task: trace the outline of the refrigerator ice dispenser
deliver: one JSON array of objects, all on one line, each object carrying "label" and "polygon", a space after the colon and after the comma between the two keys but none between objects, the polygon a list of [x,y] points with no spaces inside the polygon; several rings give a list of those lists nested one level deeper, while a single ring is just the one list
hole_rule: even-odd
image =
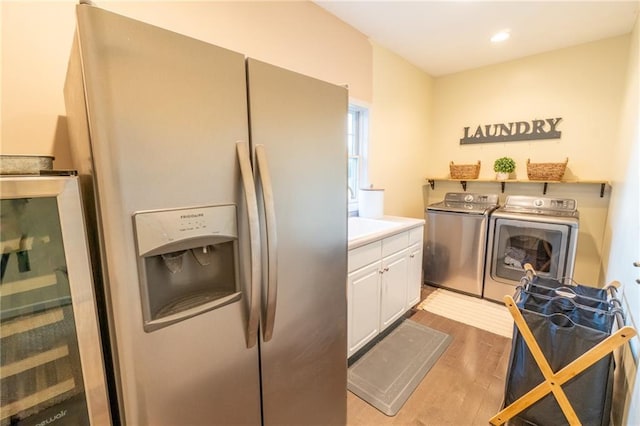
[{"label": "refrigerator ice dispenser", "polygon": [[141,295],[144,331],[150,332],[234,302],[241,298],[237,277],[237,245],[238,237],[235,205],[213,206],[138,212],[133,215],[138,259],[139,282]]}]

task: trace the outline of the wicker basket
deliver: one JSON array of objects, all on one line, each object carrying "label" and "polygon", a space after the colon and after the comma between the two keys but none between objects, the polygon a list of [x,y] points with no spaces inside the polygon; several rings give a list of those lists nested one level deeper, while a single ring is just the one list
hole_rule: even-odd
[{"label": "wicker basket", "polygon": [[529,180],[546,181],[560,181],[565,173],[566,166],[568,162],[568,158],[562,163],[530,163],[530,159],[527,160],[527,173]]},{"label": "wicker basket", "polygon": [[478,179],[481,163],[479,160],[477,164],[465,165],[455,165],[452,160],[450,163],[450,169],[451,179]]}]

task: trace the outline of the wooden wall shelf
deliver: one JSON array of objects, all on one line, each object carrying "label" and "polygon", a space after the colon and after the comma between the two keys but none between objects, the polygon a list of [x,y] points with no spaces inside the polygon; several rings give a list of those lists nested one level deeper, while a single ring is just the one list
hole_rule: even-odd
[{"label": "wooden wall shelf", "polygon": [[500,184],[502,193],[504,193],[506,184],[512,183],[525,184],[543,184],[543,194],[547,193],[548,184],[588,184],[593,185],[595,184],[600,185],[600,198],[604,197],[605,190],[612,185],[606,181],[574,180],[552,181],[545,181],[523,180],[513,179],[501,181],[493,179],[471,179],[465,180],[445,178],[426,178],[432,190],[435,189],[435,181],[441,181],[458,182],[461,184],[463,191],[467,191],[467,183],[472,182],[495,183]]}]

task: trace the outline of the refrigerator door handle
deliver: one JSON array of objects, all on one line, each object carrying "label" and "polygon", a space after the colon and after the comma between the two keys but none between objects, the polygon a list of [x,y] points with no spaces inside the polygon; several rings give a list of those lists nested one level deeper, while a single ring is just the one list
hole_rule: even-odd
[{"label": "refrigerator door handle", "polygon": [[247,348],[251,348],[256,345],[258,332],[259,320],[260,290],[260,228],[257,204],[257,198],[247,142],[241,141],[237,141],[236,146],[247,209],[249,232],[251,259],[250,293],[249,298],[249,315],[247,327]]},{"label": "refrigerator door handle", "polygon": [[274,203],[273,190],[266,153],[264,145],[257,144],[255,148],[257,164],[257,171],[262,189],[265,216],[267,255],[267,300],[264,321],[263,339],[266,343],[272,338],[275,320],[275,314],[277,302],[277,288],[278,284],[277,275],[277,241],[276,218]]}]

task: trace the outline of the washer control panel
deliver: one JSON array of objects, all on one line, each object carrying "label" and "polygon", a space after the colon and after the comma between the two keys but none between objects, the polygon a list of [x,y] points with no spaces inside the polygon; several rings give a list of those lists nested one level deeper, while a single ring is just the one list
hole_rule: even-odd
[{"label": "washer control panel", "polygon": [[446,194],[444,199],[445,203],[458,203],[479,204],[483,204],[498,205],[498,194],[486,194],[466,193],[462,193],[452,192]]}]

